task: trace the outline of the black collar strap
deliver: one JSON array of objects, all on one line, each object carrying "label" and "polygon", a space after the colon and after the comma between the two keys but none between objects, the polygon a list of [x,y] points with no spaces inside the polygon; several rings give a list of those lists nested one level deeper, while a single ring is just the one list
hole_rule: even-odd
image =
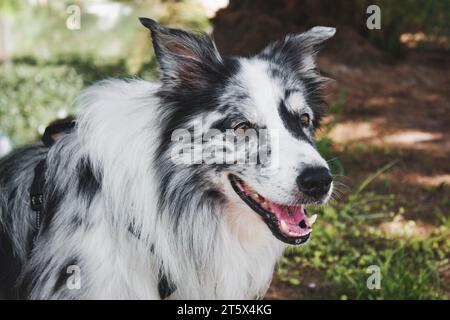
[{"label": "black collar strap", "polygon": [[[45,169],[46,157],[38,162],[34,170],[34,178],[30,190],[30,205],[32,210],[36,213],[35,218],[35,226],[33,236],[31,237],[32,247],[37,238],[41,226],[44,200],[44,196],[43,192],[45,183]],[[55,143],[54,136],[72,130],[76,124],[72,117],[64,120],[59,120],[48,126],[45,131],[41,139],[44,145],[49,148]]]},{"label": "black collar strap", "polygon": [[46,128],[41,140],[44,144],[46,146],[50,148],[55,142],[54,136],[62,133],[66,133],[73,129],[75,126],[76,121],[72,119],[74,118],[67,118],[69,119],[65,119],[57,121],[53,123]]},{"label": "black collar strap", "polygon": [[[38,237],[43,216],[45,213],[43,210],[44,200],[44,196],[43,192],[45,183],[45,170],[46,158],[39,161],[34,170],[34,176],[30,190],[30,208],[36,213],[35,218],[35,223],[33,235],[31,238],[31,248],[34,246],[35,242]],[[64,133],[66,133],[73,129],[75,125],[75,121],[71,118],[70,119],[59,121],[52,124],[47,127],[42,137],[42,141],[46,147],[51,148],[55,142],[54,136]],[[165,299],[171,295],[176,290],[176,286],[171,282],[164,272],[160,269],[159,274],[158,290],[161,299]],[[140,235],[136,234],[129,228],[131,234],[139,239]]]}]

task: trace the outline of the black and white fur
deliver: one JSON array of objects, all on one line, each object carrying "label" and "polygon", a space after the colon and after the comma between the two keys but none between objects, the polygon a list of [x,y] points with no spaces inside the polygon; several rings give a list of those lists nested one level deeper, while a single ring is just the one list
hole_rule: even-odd
[{"label": "black and white fur", "polygon": [[[260,193],[274,201],[285,203],[299,201],[295,178],[304,167],[318,165],[327,167],[327,163],[314,148],[313,133],[323,112],[324,104],[320,95],[323,79],[318,75],[314,60],[319,47],[336,32],[333,28],[317,27],[299,35],[291,35],[269,46],[253,58],[222,58],[209,36],[164,27],[149,19],[142,19],[142,23],[151,30],[155,52],[161,68],[161,82],[155,83],[139,80],[106,80],[87,88],[76,100],[79,111],[76,129],[61,137],[50,150],[40,143],[22,147],[0,160],[0,295],[4,298],[43,299],[160,299],[157,288],[161,269],[177,288],[170,298],[200,299],[205,298],[262,298],[269,286],[274,268],[286,245],[275,238],[261,219],[233,191],[227,178],[229,172],[238,173]],[[170,140],[175,129],[188,128],[196,121],[202,121],[204,130],[214,127],[230,127],[238,119],[245,119],[260,127],[279,130],[279,166],[262,172],[257,166],[231,165],[179,165],[170,160],[170,153],[177,143]],[[35,165],[46,156],[44,220],[35,245],[31,241],[34,213],[30,208],[29,193]],[[66,269],[72,265],[80,266],[81,288],[69,290],[66,283],[70,275]],[[309,128],[299,127],[298,118],[304,111],[311,116],[313,123]],[[320,201],[328,200],[329,194]]]}]

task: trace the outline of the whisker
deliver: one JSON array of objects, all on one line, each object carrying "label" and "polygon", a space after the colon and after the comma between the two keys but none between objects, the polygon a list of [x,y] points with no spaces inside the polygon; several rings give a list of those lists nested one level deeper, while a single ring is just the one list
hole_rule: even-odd
[{"label": "whisker", "polygon": [[339,157],[335,156],[337,157],[334,157],[325,161],[328,163],[332,163],[331,162],[339,160]]}]

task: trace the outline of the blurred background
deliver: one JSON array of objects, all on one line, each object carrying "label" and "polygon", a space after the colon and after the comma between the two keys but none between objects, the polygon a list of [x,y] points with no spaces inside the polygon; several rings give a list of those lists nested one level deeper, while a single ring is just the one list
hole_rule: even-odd
[{"label": "blurred background", "polygon": [[[318,146],[336,174],[338,193],[336,200],[320,210],[312,240],[305,246],[288,251],[278,267],[267,298],[276,299],[450,299],[450,61],[450,0],[334,0],[155,0],[115,1],[0,0],[0,156],[25,143],[36,140],[50,121],[73,114],[72,101],[81,89],[100,79],[136,76],[149,80],[157,78],[158,72],[146,29],[140,26],[137,16],[151,17],[162,23],[211,33],[223,54],[249,55],[288,33],[301,32],[314,25],[336,26],[338,31],[319,57],[320,72],[336,80],[327,89],[329,113],[318,135]],[[365,11],[370,4],[377,4],[381,10],[381,29],[368,30],[366,22],[370,15]],[[368,266],[378,266],[382,276],[379,289],[368,289]]]}]

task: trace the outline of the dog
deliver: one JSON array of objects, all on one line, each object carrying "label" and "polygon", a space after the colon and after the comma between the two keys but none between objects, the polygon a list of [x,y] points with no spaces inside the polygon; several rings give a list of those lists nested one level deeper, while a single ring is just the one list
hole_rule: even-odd
[{"label": "dog", "polygon": [[[315,57],[325,41],[334,35],[335,28],[315,27],[301,34],[292,34],[268,46],[252,57],[223,57],[209,35],[164,27],[148,17],[139,19],[150,32],[156,58],[160,68],[160,81],[155,83],[137,79],[123,80],[104,80],[84,90],[75,101],[78,111],[74,127],[62,133],[51,146],[40,142],[22,147],[0,160],[0,293],[4,299],[237,299],[262,298],[269,287],[276,264],[287,246],[304,244],[310,237],[316,216],[308,217],[305,206],[326,203],[333,191],[333,179],[327,164],[315,148],[314,133],[326,108],[322,95],[325,80],[316,69]],[[188,143],[174,138],[174,132],[193,133],[193,141],[210,130],[214,130],[216,138],[231,132],[231,137],[267,131],[271,138],[259,143],[256,150],[265,145],[267,152],[264,162],[258,154],[256,162],[182,161],[173,156]],[[43,165],[41,221],[36,224],[37,215],[30,202],[30,189],[36,179],[38,163]],[[213,148],[212,140],[201,138],[202,153]],[[239,153],[243,145],[230,149],[227,143],[221,147],[226,152]]]}]

